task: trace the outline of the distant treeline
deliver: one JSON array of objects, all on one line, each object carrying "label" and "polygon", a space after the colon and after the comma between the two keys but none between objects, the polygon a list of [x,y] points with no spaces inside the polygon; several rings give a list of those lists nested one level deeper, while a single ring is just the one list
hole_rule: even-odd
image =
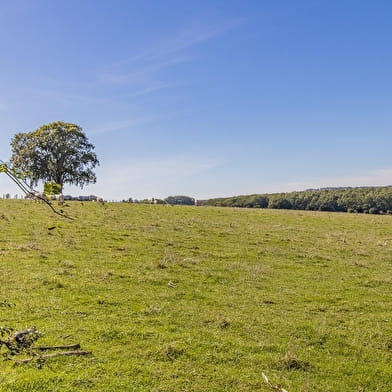
[{"label": "distant treeline", "polygon": [[299,210],[351,212],[381,214],[385,213],[392,214],[392,186],[384,187],[367,187],[345,188],[332,188],[291,192],[290,193],[258,194],[220,198],[198,201],[198,205],[253,208],[288,209]]}]

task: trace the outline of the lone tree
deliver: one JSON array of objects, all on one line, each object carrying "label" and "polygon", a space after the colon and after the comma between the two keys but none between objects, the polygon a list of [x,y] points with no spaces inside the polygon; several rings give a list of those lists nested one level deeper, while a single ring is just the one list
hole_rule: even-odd
[{"label": "lone tree", "polygon": [[41,180],[45,182],[54,182],[60,185],[61,192],[65,183],[81,186],[96,182],[96,176],[93,170],[99,163],[92,144],[88,140],[81,127],[75,124],[62,122],[59,121],[44,125],[35,131],[26,133],[19,133],[15,135],[11,142],[12,154],[10,161],[13,169],[21,174],[24,178],[29,180],[32,185],[36,185]]}]

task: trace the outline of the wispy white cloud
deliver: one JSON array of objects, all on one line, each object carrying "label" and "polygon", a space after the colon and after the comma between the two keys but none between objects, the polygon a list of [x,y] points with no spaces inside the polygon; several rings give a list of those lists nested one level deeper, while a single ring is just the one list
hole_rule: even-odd
[{"label": "wispy white cloud", "polygon": [[52,105],[56,105],[62,107],[70,107],[79,105],[104,104],[110,102],[110,98],[106,96],[99,96],[92,94],[87,91],[83,93],[79,92],[82,89],[69,89],[65,82],[64,86],[58,87],[59,82],[57,81],[55,85],[51,84],[47,81],[46,87],[21,87],[17,89],[18,96],[23,97],[24,100],[32,101],[35,103],[39,102],[41,104],[48,101]]},{"label": "wispy white cloud", "polygon": [[[119,173],[119,180],[125,179],[134,180],[149,177],[154,179],[171,178],[182,178],[191,176],[203,171],[216,167],[219,163],[215,160],[204,157],[197,157],[181,156],[162,158],[154,160],[140,161],[128,161],[124,163],[121,163],[120,167],[116,166],[117,173]],[[113,173],[112,168],[108,167],[107,171]]]},{"label": "wispy white cloud", "polygon": [[243,22],[242,19],[236,19],[234,20],[227,20],[205,25],[196,24],[188,26],[187,28],[176,31],[172,36],[165,37],[134,56],[129,58],[124,62],[131,63],[145,61],[149,62],[157,59],[166,58],[172,55],[177,54],[209,40],[213,39],[230,31],[237,27]]},{"label": "wispy white cloud", "polygon": [[159,121],[170,118],[176,115],[178,112],[173,111],[171,112],[167,112],[163,114],[139,115],[135,115],[131,117],[133,118],[96,124],[91,124],[87,127],[90,129],[89,134],[93,135],[110,133],[125,130],[130,130],[128,131],[136,130],[140,131],[141,126]]},{"label": "wispy white cloud", "polygon": [[101,134],[110,133],[127,129],[131,129],[142,124],[150,122],[154,120],[154,116],[147,116],[143,117],[136,117],[132,119],[127,120],[115,121],[88,127],[91,129],[89,133],[93,135]]},{"label": "wispy white cloud", "polygon": [[[130,196],[140,198],[151,196],[158,197],[166,197],[169,193],[178,189],[184,189],[187,183],[191,182],[193,177],[217,167],[221,163],[216,159],[212,159],[208,157],[198,156],[180,156],[161,157],[154,159],[134,160],[130,160],[118,162],[108,162],[102,165],[97,171],[98,182],[94,185],[90,185],[85,192],[98,194],[108,199],[120,200]],[[75,193],[80,192],[77,188],[66,188],[65,192]]]},{"label": "wispy white cloud", "polygon": [[154,92],[157,91],[173,86],[175,84],[171,83],[159,82],[154,85],[151,85],[139,90],[135,91],[135,92],[128,95],[127,97],[135,98],[136,97],[140,97]]},{"label": "wispy white cloud", "polygon": [[201,184],[197,189],[198,193],[197,198],[204,199],[218,197],[226,197],[238,195],[285,192],[298,191],[328,187],[340,187],[379,186],[385,186],[392,185],[392,168],[390,169],[382,169],[355,174],[351,176],[345,176],[323,177],[300,181],[292,182],[266,182],[262,184],[256,183],[254,177],[245,182],[239,178],[231,177],[230,182],[226,178],[207,185],[207,179],[205,185]]},{"label": "wispy white cloud", "polygon": [[161,70],[183,63],[191,61],[192,57],[189,53],[189,49],[222,35],[240,25],[243,21],[237,20],[223,21],[209,25],[193,25],[176,32],[172,36],[167,36],[150,45],[135,55],[124,59],[113,65],[110,71],[102,73],[98,76],[98,81],[102,83],[123,84],[138,84],[151,82],[151,80]]},{"label": "wispy white cloud", "polygon": [[[190,49],[215,38],[237,27],[241,23],[241,20],[219,21],[214,24],[206,25],[193,25],[162,37],[155,37],[155,41],[145,45],[143,49],[133,56],[127,57],[114,62],[105,69],[95,70],[90,70],[88,75],[82,80],[63,79],[42,74],[29,85],[21,85],[14,88],[17,99],[0,100],[0,113],[10,110],[15,111],[21,105],[20,101],[27,101],[32,102],[42,107],[48,105],[58,110],[66,110],[77,107],[97,106],[114,103],[120,105],[141,97],[175,86],[177,83],[162,76],[162,71],[191,61],[194,57]],[[129,94],[118,94],[117,87],[129,87]]]},{"label": "wispy white cloud", "polygon": [[145,63],[141,65],[131,67],[127,67],[127,70],[123,71],[114,71],[100,74],[98,77],[98,83],[109,84],[142,84],[147,82],[151,82],[151,78],[156,74],[163,69],[179,64],[187,62],[191,60],[191,56],[177,56],[169,58],[163,59],[156,62]]},{"label": "wispy white cloud", "polygon": [[382,169],[370,171],[349,176],[345,176],[325,177],[312,179],[305,181],[292,182],[273,185],[273,184],[267,186],[268,191],[278,192],[282,192],[307,189],[312,188],[335,187],[343,187],[350,186],[354,187],[361,186],[384,186],[392,184],[392,168],[390,169]]},{"label": "wispy white cloud", "polygon": [[3,112],[7,111],[9,107],[8,108],[8,104],[6,104],[6,102],[0,99],[0,111]]}]

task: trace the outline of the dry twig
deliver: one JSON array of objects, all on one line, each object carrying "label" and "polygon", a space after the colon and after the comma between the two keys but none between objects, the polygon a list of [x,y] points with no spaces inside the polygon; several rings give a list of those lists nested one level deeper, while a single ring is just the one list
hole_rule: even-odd
[{"label": "dry twig", "polygon": [[269,380],[267,376],[262,372],[262,376],[267,385],[272,389],[273,389],[280,392],[288,392],[287,390],[276,385],[273,385]]}]

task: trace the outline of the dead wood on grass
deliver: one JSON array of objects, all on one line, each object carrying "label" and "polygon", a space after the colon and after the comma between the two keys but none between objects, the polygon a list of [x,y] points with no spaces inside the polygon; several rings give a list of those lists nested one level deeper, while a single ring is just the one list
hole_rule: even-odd
[{"label": "dead wood on grass", "polygon": [[266,375],[262,372],[262,376],[267,385],[272,389],[277,391],[280,392],[288,392],[287,390],[271,383]]},{"label": "dead wood on grass", "polygon": [[66,351],[53,353],[42,355],[35,356],[30,358],[23,359],[15,361],[15,365],[17,365],[29,363],[35,361],[39,362],[44,361],[48,359],[57,357],[62,356],[81,356],[90,355],[93,353],[90,351],[81,350],[78,350],[74,351]]}]

